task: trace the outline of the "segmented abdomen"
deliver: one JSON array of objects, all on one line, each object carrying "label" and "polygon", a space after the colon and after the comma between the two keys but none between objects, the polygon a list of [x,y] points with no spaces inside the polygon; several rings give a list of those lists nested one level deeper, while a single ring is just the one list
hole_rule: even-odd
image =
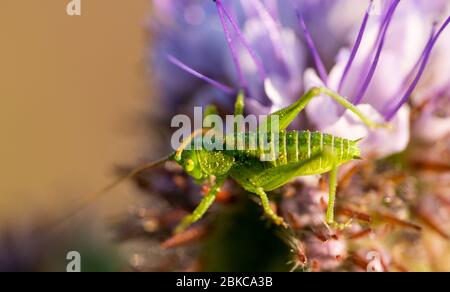
[{"label": "segmented abdomen", "polygon": [[[250,136],[246,133],[245,138],[246,143],[244,151],[239,151],[235,154],[245,160],[245,156],[260,157],[264,154],[266,158],[272,156],[269,162],[270,167],[274,167],[287,164],[305,161],[319,153],[327,153],[333,156],[337,165],[350,161],[360,156],[360,151],[356,144],[358,142],[337,137],[319,132],[301,131],[281,131],[279,135],[278,146],[271,142],[263,148],[261,143],[258,143],[258,150],[249,150],[250,140]],[[323,155],[308,164],[308,173],[320,173],[328,171],[332,166],[333,162],[330,155]]]},{"label": "segmented abdomen", "polygon": [[277,165],[295,162],[304,161],[314,156],[314,154],[326,152],[331,155],[322,155],[322,158],[317,159],[315,167],[318,169],[327,168],[331,167],[332,161],[331,156],[333,156],[337,164],[341,164],[352,160],[360,155],[360,151],[355,142],[350,140],[337,137],[319,132],[301,131],[280,132],[280,146],[279,157],[276,161]]}]

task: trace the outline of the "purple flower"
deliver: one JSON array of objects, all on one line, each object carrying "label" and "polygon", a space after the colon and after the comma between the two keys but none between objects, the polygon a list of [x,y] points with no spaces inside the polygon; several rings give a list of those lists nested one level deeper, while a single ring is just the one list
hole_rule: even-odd
[{"label": "purple flower", "polygon": [[[364,155],[373,158],[381,158],[403,151],[410,142],[410,133],[441,148],[447,146],[436,142],[450,134],[450,80],[447,73],[450,68],[450,36],[444,32],[450,21],[450,2],[446,0],[338,0],[293,0],[289,1],[267,0],[155,0],[155,17],[150,24],[154,37],[151,55],[152,70],[168,110],[173,112],[190,111],[194,106],[218,103],[230,112],[238,91],[246,91],[246,109],[252,113],[265,114],[290,104],[310,88],[324,85],[346,97],[371,119],[380,123],[388,122],[393,129],[369,129],[353,114],[326,96],[320,96],[307,105],[301,121],[308,127],[349,139],[363,139],[360,145]],[[419,228],[406,220],[415,220],[416,213],[423,217],[437,209],[426,200],[417,200],[425,188],[423,174],[413,178],[406,170],[398,170],[385,161],[379,165],[374,159],[360,164],[349,164],[341,168],[339,180],[340,191],[336,215],[341,223],[353,217],[353,226],[343,231],[330,232],[323,223],[329,190],[319,177],[298,178],[283,187],[277,211],[289,222],[302,249],[298,261],[300,265],[307,263],[314,270],[353,269],[354,264],[366,271],[368,251],[379,251],[385,266],[395,266],[395,258],[384,251],[397,251],[386,243],[411,245],[411,235],[407,230],[391,237],[386,226]],[[151,189],[171,205],[168,213],[153,215],[148,226],[154,237],[161,238],[170,231],[186,210],[190,210],[200,198],[200,189],[180,175],[179,170],[170,168],[137,180],[142,187],[151,182]],[[432,165],[436,159],[427,159],[430,153],[441,162],[448,149],[440,153],[417,145],[421,152],[413,147],[406,157],[418,171],[423,159],[424,167],[442,169],[447,165]],[[442,221],[445,215],[429,218]],[[411,159],[415,156],[423,158],[419,161]],[[142,230],[141,217],[137,226]],[[366,237],[371,240],[358,240]]]},{"label": "purple flower", "polygon": [[[327,97],[321,97],[313,101],[306,109],[309,120],[321,131],[352,139],[367,137],[362,143],[362,148],[365,154],[377,157],[384,157],[404,150],[409,143],[410,111],[407,102],[424,70],[431,52],[441,33],[448,23],[444,23],[438,31],[432,26],[432,22],[426,22],[428,14],[419,9],[424,2],[415,2],[385,1],[379,7],[372,1],[364,17],[352,50],[342,49],[336,60],[336,65],[330,70],[329,75],[325,77],[320,68],[320,62],[316,62],[319,74],[310,69],[305,72],[304,80],[306,89],[316,86],[326,86],[338,92],[359,106],[361,110],[374,120],[379,122],[390,121],[393,129],[379,129],[372,131],[368,129],[348,111],[344,110]],[[414,78],[412,85],[409,81]]]}]

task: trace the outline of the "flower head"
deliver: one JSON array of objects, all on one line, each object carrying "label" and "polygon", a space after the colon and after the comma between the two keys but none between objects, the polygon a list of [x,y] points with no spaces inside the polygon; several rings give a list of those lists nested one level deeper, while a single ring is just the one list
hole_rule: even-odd
[{"label": "flower head", "polygon": [[[156,40],[153,52],[153,68],[161,81],[157,83],[170,106],[169,110],[180,111],[179,105],[204,105],[212,101],[231,108],[238,92],[244,91],[246,95],[246,109],[251,113],[265,114],[290,104],[305,92],[314,87],[326,87],[344,96],[375,122],[389,122],[390,128],[370,129],[353,114],[326,96],[319,96],[306,106],[302,128],[310,128],[353,140],[364,138],[360,145],[365,157],[371,158],[359,163],[342,167],[339,177],[338,221],[353,218],[355,224],[349,230],[325,233],[325,239],[318,230],[326,228],[323,222],[328,190],[319,180],[311,180],[310,184],[297,179],[283,187],[278,211],[293,228],[295,241],[301,242],[302,251],[297,255],[299,265],[307,264],[313,270],[366,270],[368,256],[376,250],[382,257],[382,270],[404,269],[396,265],[397,255],[392,243],[401,251],[407,250],[412,237],[420,247],[418,231],[422,228],[409,221],[420,217],[446,238],[447,234],[436,225],[446,216],[429,216],[437,208],[428,201],[428,195],[420,199],[416,185],[424,181],[422,176],[415,176],[387,160],[380,159],[405,150],[411,143],[411,137],[419,137],[448,152],[446,140],[450,132],[450,80],[447,76],[450,61],[446,29],[450,21],[444,17],[450,12],[448,0],[413,0],[409,1],[391,0],[300,0],[285,1],[269,0],[216,1],[174,0],[155,3],[159,15],[153,25]],[[423,163],[427,168],[448,169],[443,166],[415,160],[408,156],[409,151],[391,159],[405,159],[399,163]],[[196,198],[199,190],[184,181],[189,202]],[[178,198],[178,192],[165,190],[168,183],[164,182],[159,192],[166,198]],[[400,228],[393,241],[390,230]],[[417,156],[424,157],[427,152],[436,152],[426,149]],[[236,199],[243,192],[237,188]],[[156,183],[164,180],[153,176]],[[445,143],[435,143],[443,138]],[[181,182],[177,175],[175,182]]]},{"label": "flower head", "polygon": [[[365,153],[373,156],[380,157],[403,151],[409,143],[410,111],[407,103],[413,91],[416,87],[424,71],[433,48],[437,42],[440,35],[449,23],[445,21],[437,31],[432,22],[428,23],[424,20],[428,14],[419,9],[415,3],[405,3],[398,1],[385,1],[380,7],[376,8],[375,3],[371,1],[364,17],[352,49],[342,49],[336,60],[336,64],[330,71],[326,79],[321,75],[310,69],[304,73],[305,87],[325,86],[337,91],[355,104],[360,105],[360,109],[374,120],[391,122],[394,130],[388,129],[379,129],[372,131],[363,126],[361,122],[353,118],[353,114],[340,108],[337,104],[326,97],[322,97],[312,101],[307,110],[308,118],[319,130],[349,138],[368,137],[363,141],[362,148]],[[380,15],[376,15],[373,11],[381,11]]]}]

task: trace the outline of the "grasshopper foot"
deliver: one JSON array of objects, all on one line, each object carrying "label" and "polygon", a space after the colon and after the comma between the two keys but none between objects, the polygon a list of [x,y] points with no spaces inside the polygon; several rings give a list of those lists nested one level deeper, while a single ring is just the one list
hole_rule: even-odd
[{"label": "grasshopper foot", "polygon": [[352,227],[352,219],[351,219],[345,223],[339,223],[335,221],[325,223],[327,227],[331,230],[339,230],[341,231],[346,229]]},{"label": "grasshopper foot", "polygon": [[278,216],[274,215],[276,216],[271,216],[271,218],[275,225],[280,226],[287,229],[288,227],[287,223],[285,221],[282,217]]},{"label": "grasshopper foot", "polygon": [[177,234],[179,234],[185,231],[190,225],[194,223],[194,219],[193,221],[192,216],[187,216],[179,223],[175,229],[174,233]]},{"label": "grasshopper foot", "polygon": [[374,124],[373,129],[385,129],[391,131],[393,131],[394,127],[395,126],[391,123],[385,122],[387,123],[378,123]]}]

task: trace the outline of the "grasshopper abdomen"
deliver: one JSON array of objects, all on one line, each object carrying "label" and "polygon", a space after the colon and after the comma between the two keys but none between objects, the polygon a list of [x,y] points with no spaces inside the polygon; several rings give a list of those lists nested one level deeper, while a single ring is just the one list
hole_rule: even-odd
[{"label": "grasshopper abdomen", "polygon": [[[360,151],[355,140],[354,141],[319,132],[301,131],[282,131],[278,134],[277,143],[273,143],[274,137],[268,137],[268,143],[256,143],[250,139],[255,135],[247,134],[244,135],[245,145],[244,149],[235,150],[235,157],[239,160],[243,160],[248,161],[249,158],[260,158],[265,154],[273,154],[272,159],[267,161],[266,167],[275,167],[285,165],[291,163],[297,163],[308,160],[315,155],[326,152],[331,155],[323,155],[313,163],[309,163],[309,169],[305,170],[305,175],[320,174],[329,171],[333,163],[340,165],[352,160],[360,156]],[[252,148],[251,145],[257,145],[256,149]]]},{"label": "grasshopper abdomen", "polygon": [[[310,163],[310,173],[323,173],[329,171],[333,163],[340,165],[352,160],[361,155],[356,141],[354,141],[319,132],[302,131],[300,132],[293,131],[291,132],[287,132],[281,135],[286,135],[286,147],[280,144],[281,155],[278,163],[285,163],[300,162],[309,159],[316,154],[325,152],[329,152],[330,155],[323,155],[314,163]],[[280,136],[280,141],[284,141],[284,138]]]}]

